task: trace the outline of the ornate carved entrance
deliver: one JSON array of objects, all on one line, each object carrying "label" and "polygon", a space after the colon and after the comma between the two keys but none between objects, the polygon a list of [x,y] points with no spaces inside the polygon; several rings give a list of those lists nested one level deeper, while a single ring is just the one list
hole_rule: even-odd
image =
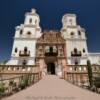
[{"label": "ornate carved entrance", "polygon": [[58,65],[62,66],[62,68],[67,64],[66,60],[65,47],[65,40],[61,37],[61,33],[57,31],[45,31],[42,36],[38,39],[36,47],[37,48],[36,51],[36,64],[37,62],[42,69],[43,69],[45,68],[47,72],[47,73],[54,74],[56,73],[56,69]]},{"label": "ornate carved entrance", "polygon": [[54,76],[56,72],[55,71],[55,64],[53,63],[48,63],[47,66],[47,73],[50,74],[54,74]]}]

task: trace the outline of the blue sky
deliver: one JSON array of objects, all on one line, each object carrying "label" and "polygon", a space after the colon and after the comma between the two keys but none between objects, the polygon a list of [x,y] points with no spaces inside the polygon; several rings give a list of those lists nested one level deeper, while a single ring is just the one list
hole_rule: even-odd
[{"label": "blue sky", "polygon": [[49,29],[56,29],[60,30],[62,23],[61,25],[61,20],[62,16],[66,13],[73,13],[77,14],[77,18],[78,24],[79,24],[86,29],[86,35],[88,39],[87,41],[88,43],[88,48],[90,52],[99,52],[100,50],[100,12],[100,0],[0,0],[0,61],[2,61],[10,58],[13,42],[13,38],[15,30],[15,26],[20,25],[24,20],[24,15],[27,11],[28,12],[33,8],[37,9],[37,11],[40,16],[41,21],[40,24],[42,28],[42,30]]}]

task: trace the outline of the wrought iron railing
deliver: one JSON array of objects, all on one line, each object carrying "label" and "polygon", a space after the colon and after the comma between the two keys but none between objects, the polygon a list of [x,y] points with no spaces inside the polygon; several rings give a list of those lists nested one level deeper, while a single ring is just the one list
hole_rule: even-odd
[{"label": "wrought iron railing", "polygon": [[26,51],[20,51],[19,54],[19,56],[30,56],[30,51],[24,52]]}]

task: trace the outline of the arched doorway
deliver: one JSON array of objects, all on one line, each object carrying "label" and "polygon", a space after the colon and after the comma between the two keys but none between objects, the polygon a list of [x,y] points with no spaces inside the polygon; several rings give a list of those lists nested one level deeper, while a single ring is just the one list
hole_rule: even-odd
[{"label": "arched doorway", "polygon": [[27,65],[27,61],[25,60],[23,60],[22,65]]},{"label": "arched doorway", "polygon": [[53,75],[55,75],[55,64],[53,63],[47,63],[47,73]]}]

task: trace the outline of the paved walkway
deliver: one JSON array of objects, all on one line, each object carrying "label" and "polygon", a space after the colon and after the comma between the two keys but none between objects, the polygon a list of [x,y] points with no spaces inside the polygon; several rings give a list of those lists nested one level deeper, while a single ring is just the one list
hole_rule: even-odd
[{"label": "paved walkway", "polygon": [[15,94],[15,95],[12,96],[4,100],[100,100],[100,95],[98,94],[93,93],[89,91],[82,89],[71,84],[70,84],[64,80],[62,79],[60,79],[56,76],[45,76],[43,79],[34,85],[28,88],[27,89]]}]

